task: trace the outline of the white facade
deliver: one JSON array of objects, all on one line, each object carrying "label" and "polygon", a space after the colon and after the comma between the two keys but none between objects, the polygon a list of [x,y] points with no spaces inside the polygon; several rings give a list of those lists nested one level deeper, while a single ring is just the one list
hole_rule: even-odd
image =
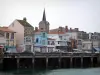
[{"label": "white facade", "polygon": [[1,36],[0,37],[0,45],[5,46],[6,45],[6,41],[5,37]]},{"label": "white facade", "polygon": [[92,42],[87,40],[88,41],[83,41],[82,44],[82,50],[91,50],[92,48]]},{"label": "white facade", "polygon": [[65,33],[66,39],[66,40],[70,41],[70,37],[72,39],[76,39],[77,41],[78,37],[78,32],[67,32]]},{"label": "white facade", "polygon": [[55,46],[55,39],[50,39],[52,38],[48,39],[47,52],[52,52],[56,51]]},{"label": "white facade", "polygon": [[27,36],[23,38],[25,39],[24,40],[25,50],[33,52],[33,43],[32,36]]},{"label": "white facade", "polygon": [[54,39],[55,39],[55,51],[59,51],[62,50],[57,47],[64,47],[62,46],[66,47],[65,46],[67,47],[67,43],[66,36],[65,34],[48,34],[48,37]]},{"label": "white facade", "polygon": [[94,40],[93,43],[93,47],[100,47],[100,40]]},{"label": "white facade", "polygon": [[67,42],[65,34],[48,34],[48,37],[54,39],[55,39],[55,46],[67,46]]}]

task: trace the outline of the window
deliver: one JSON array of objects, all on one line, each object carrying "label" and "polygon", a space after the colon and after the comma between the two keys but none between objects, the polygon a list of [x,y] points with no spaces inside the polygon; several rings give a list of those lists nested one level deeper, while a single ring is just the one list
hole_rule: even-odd
[{"label": "window", "polygon": [[6,38],[9,39],[9,33],[6,33]]},{"label": "window", "polygon": [[30,37],[26,37],[26,42],[31,42],[31,38]]},{"label": "window", "polygon": [[14,41],[12,41],[11,44],[11,46],[14,46]]},{"label": "window", "polygon": [[45,40],[42,40],[42,44],[45,45]]},{"label": "window", "polygon": [[60,44],[60,41],[58,41],[58,44]]},{"label": "window", "polygon": [[51,45],[55,45],[54,41],[52,41]]},{"label": "window", "polygon": [[62,36],[59,36],[60,40],[62,40]]},{"label": "window", "polygon": [[50,45],[50,41],[48,41],[48,45]]},{"label": "window", "polygon": [[14,33],[11,33],[11,39],[14,39]]},{"label": "window", "polygon": [[43,37],[45,38],[45,33],[43,33]]},{"label": "window", "polygon": [[48,52],[53,52],[53,47],[48,47]]},{"label": "window", "polygon": [[39,41],[37,37],[36,42],[37,44]]},{"label": "window", "polygon": [[6,43],[7,46],[9,46],[9,40],[7,40]]},{"label": "window", "polygon": [[80,40],[78,40],[78,45],[82,45],[82,41]]},{"label": "window", "polygon": [[31,45],[26,45],[25,48],[27,51],[31,51]]},{"label": "window", "polygon": [[83,49],[85,46],[85,44],[83,44]]}]

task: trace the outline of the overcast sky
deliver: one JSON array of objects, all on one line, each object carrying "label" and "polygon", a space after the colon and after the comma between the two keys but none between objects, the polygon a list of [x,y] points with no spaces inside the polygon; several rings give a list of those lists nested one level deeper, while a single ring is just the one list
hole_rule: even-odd
[{"label": "overcast sky", "polygon": [[50,25],[50,29],[52,29],[56,28],[60,26],[63,26],[68,25],[66,26],[74,28],[78,27],[81,31],[82,30],[89,32],[100,32],[100,0],[0,0],[0,25],[3,26],[5,25],[6,26],[10,25],[15,19],[23,19],[23,17],[26,17],[28,22],[34,26],[38,26],[39,23],[42,19],[43,11],[45,6],[46,11],[47,21],[49,21]]}]

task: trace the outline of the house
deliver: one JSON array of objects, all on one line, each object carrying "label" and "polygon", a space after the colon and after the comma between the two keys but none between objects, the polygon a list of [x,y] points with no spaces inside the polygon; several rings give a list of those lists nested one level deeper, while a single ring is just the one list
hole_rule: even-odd
[{"label": "house", "polygon": [[17,19],[12,22],[9,26],[8,28],[15,31],[16,33],[16,42],[18,51],[21,52],[25,50],[33,52],[33,50],[34,42],[33,44],[34,39],[33,41],[34,35],[34,27],[32,25],[28,23],[26,18],[23,18],[23,20],[19,20]]},{"label": "house", "polygon": [[57,32],[49,32],[48,37],[49,38],[55,39],[55,50],[61,51],[60,50],[68,51],[67,50],[67,42],[64,32],[59,32],[61,31]]},{"label": "house", "polygon": [[55,40],[57,39],[47,38],[48,43],[47,46],[47,52],[53,52],[57,51],[55,47],[56,47],[55,44]]},{"label": "house", "polygon": [[43,52],[47,52],[47,33],[45,32],[35,32],[34,41],[34,50],[36,51]]},{"label": "house", "polygon": [[16,35],[15,37],[16,33],[16,32],[12,30],[11,30],[7,27],[0,27],[0,44],[1,48],[5,48],[6,51],[11,50],[15,51],[16,53]]},{"label": "house", "polygon": [[84,40],[83,42],[82,40],[82,50],[87,51],[91,51],[92,49],[92,41],[88,40]]}]

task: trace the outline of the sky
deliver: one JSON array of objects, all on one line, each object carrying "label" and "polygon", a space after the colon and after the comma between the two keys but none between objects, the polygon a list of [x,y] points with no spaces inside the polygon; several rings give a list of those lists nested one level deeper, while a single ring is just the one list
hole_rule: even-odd
[{"label": "sky", "polygon": [[26,17],[28,22],[34,27],[38,26],[39,22],[42,20],[43,12],[43,11],[45,7],[46,17],[47,20],[50,24],[50,29],[58,28],[60,26],[65,26],[63,27],[67,26],[72,28],[79,28],[79,30],[89,32],[100,32],[100,27],[99,29],[100,23],[100,0],[0,0],[0,26],[8,26],[16,19],[23,19],[23,17]]}]

